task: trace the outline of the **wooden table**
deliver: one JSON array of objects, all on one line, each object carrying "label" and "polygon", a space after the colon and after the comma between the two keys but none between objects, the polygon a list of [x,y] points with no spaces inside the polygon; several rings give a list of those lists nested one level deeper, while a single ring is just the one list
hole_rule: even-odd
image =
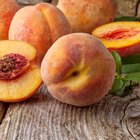
[{"label": "wooden table", "polygon": [[13,103],[9,104],[0,102],[0,140],[140,140],[140,85],[133,88],[132,93],[124,98],[122,98],[115,96],[108,95],[97,104],[85,107],[76,107],[58,102],[50,96],[45,85],[42,85],[35,95],[29,99],[23,102],[17,103]]}]

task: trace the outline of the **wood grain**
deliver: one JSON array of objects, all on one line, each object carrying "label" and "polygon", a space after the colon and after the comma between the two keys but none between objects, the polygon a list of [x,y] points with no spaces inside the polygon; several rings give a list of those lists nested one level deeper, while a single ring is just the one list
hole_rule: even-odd
[{"label": "wood grain", "polygon": [[58,1],[59,0],[53,0],[50,2],[54,5],[57,5]]},{"label": "wood grain", "polygon": [[1,140],[140,140],[140,86],[134,88],[132,94],[123,98],[118,97],[114,96],[107,96],[101,101],[97,104],[86,107],[76,107],[69,105],[64,104],[57,101],[50,96],[47,91],[46,87],[43,84],[37,93],[37,94],[28,100],[24,102],[11,104],[8,109],[5,117],[2,124],[0,126],[0,134]]},{"label": "wood grain", "polygon": [[36,4],[42,2],[48,2],[48,3],[52,1],[50,0],[17,0],[18,3],[22,5],[31,5]]},{"label": "wood grain", "polygon": [[120,16],[124,15],[123,16],[125,15],[126,16],[133,16],[137,15],[136,11],[137,13],[136,7],[137,9],[137,5],[139,0],[113,0],[116,2],[117,6],[117,15]]}]

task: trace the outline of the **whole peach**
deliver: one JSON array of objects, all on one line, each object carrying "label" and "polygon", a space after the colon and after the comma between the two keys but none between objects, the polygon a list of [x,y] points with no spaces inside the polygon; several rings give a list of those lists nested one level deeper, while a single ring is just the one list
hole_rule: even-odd
[{"label": "whole peach", "polygon": [[72,28],[72,32],[82,32],[91,33],[93,29],[101,25],[112,21],[115,16],[115,5],[113,1],[113,0],[76,0],[59,0],[58,3],[57,7],[62,10],[65,15],[68,19]]},{"label": "whole peach", "polygon": [[27,42],[31,44],[36,48],[37,52],[38,52],[37,57],[40,63],[45,54],[48,49],[53,43],[55,41],[60,37],[69,33],[70,33],[70,26],[68,21],[62,12],[57,8],[53,5],[46,3],[40,3],[33,6],[27,6],[19,10],[15,15],[10,26],[9,33],[9,39],[12,40],[22,40]]},{"label": "whole peach", "polygon": [[3,40],[8,39],[8,33],[10,24],[12,19],[15,14],[19,9],[20,8],[16,1],[17,0],[0,0],[0,40]]},{"label": "whole peach", "polygon": [[41,75],[44,82],[48,88],[48,90],[53,97],[64,103],[65,103],[77,106],[84,106],[92,104],[97,102],[103,98],[108,92],[110,90],[114,80],[115,70],[115,63],[113,58],[110,52],[103,46],[99,40],[92,36],[88,34],[84,33],[73,33],[68,35],[67,35],[60,38],[53,44],[46,54],[42,62],[41,67]]}]

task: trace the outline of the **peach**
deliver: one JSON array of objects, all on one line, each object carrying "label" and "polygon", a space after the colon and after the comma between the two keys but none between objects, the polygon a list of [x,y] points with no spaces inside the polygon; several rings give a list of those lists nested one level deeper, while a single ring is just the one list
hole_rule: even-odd
[{"label": "peach", "polygon": [[8,39],[8,33],[10,24],[12,19],[14,15],[19,9],[20,8],[16,1],[14,0],[0,0],[0,40],[3,40]]},{"label": "peach", "polygon": [[76,0],[59,0],[57,6],[58,8],[62,10],[65,15],[68,19],[70,23],[72,30],[72,32],[83,32],[90,33],[91,35],[92,30],[97,27],[101,25],[112,21],[115,16],[115,10],[116,8],[114,3],[113,0]]},{"label": "peach", "polygon": [[126,22],[114,22],[107,24],[103,25],[99,27],[94,30],[93,30],[92,34],[100,39],[104,45],[108,48],[111,53],[113,49],[115,51],[116,51],[123,57],[133,54],[139,54],[140,52],[140,23],[138,22],[128,21],[124,21]]},{"label": "peach", "polygon": [[73,33],[68,35],[67,35],[60,38],[53,44],[46,54],[42,62],[41,67],[41,75],[44,82],[48,88],[48,90],[53,97],[62,102],[65,103],[77,106],[84,106],[92,104],[97,102],[103,98],[108,92],[111,88],[112,84],[114,80],[115,70],[115,63],[113,58],[111,54],[100,42],[100,41],[91,35],[84,33]]},{"label": "peach", "polygon": [[37,52],[37,59],[39,60],[39,64],[40,63],[46,52],[51,45],[60,37],[69,33],[70,33],[70,26],[68,21],[64,15],[59,9],[54,6],[50,4],[44,3],[40,3],[33,6],[27,6],[23,8],[20,9],[15,15],[10,26],[9,33],[9,39],[12,40],[22,40],[27,42],[31,44],[36,48]]},{"label": "peach", "polygon": [[3,40],[5,41],[0,41],[0,94],[0,101],[7,102],[16,102],[24,100],[28,98],[33,95],[40,85],[41,85],[42,81],[40,73],[40,67],[36,64],[34,60],[36,57],[36,51],[34,48],[34,47],[27,43],[22,41],[15,41]]}]

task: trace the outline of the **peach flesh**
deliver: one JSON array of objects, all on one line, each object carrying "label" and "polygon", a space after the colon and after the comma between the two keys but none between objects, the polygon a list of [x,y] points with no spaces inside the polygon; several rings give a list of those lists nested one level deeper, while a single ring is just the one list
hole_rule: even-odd
[{"label": "peach flesh", "polygon": [[118,30],[114,30],[110,32],[100,35],[100,39],[101,38],[108,40],[111,40],[124,39],[137,35],[139,32],[140,34],[140,30],[128,29],[116,29]]},{"label": "peach flesh", "polygon": [[139,54],[140,52],[140,23],[138,22],[131,22],[127,21],[125,22],[114,22],[107,24],[103,25],[99,27],[94,30],[93,29],[92,35],[93,35],[100,39],[107,49],[111,52],[113,51],[113,50],[118,52],[121,56],[121,57],[125,57],[129,55],[135,54]]},{"label": "peach flesh", "polygon": [[[140,33],[140,30],[128,29],[118,29],[113,31],[100,35],[102,36],[100,37],[106,40],[116,40],[123,39],[127,39],[136,35],[139,33]],[[140,53],[140,43],[136,44],[134,44],[130,46],[126,46],[121,48],[115,49],[115,51],[119,53],[121,57],[124,57],[132,54],[136,54]],[[107,49],[111,52],[114,51],[114,50],[113,46],[111,49],[111,47]]]},{"label": "peach flesh", "polygon": [[42,62],[41,67],[41,75],[44,82],[47,86],[50,93],[53,97],[62,102],[65,103],[77,106],[84,106],[89,105],[95,103],[99,101],[107,94],[111,87],[114,80],[115,70],[115,64],[114,60],[112,56],[106,48],[101,44],[99,40],[90,35],[82,33],[74,33],[62,37],[57,40],[48,51],[45,56]]}]

